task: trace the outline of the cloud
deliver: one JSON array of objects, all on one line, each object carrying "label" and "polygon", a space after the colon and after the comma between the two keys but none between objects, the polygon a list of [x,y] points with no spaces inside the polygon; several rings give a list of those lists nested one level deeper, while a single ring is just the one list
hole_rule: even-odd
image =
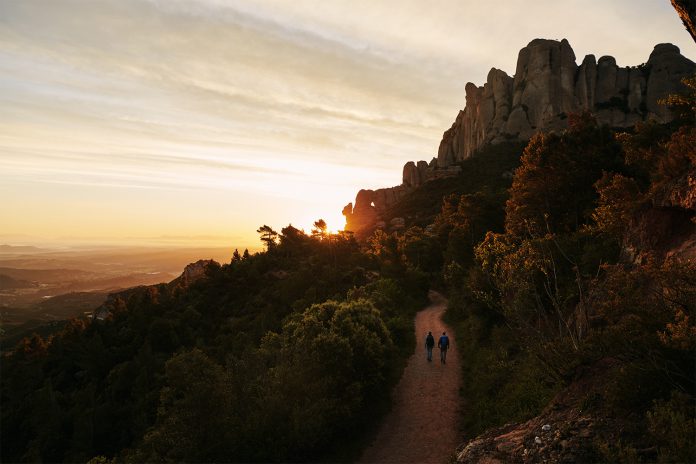
[{"label": "cloud", "polygon": [[[440,138],[464,104],[464,86],[468,80],[481,84],[492,65],[513,74],[518,50],[534,37],[569,38],[580,60],[585,53],[613,54],[621,64],[638,64],[646,59],[655,42],[677,42],[687,56],[694,57],[694,46],[667,2],[578,0],[501,1],[493,9],[485,2],[398,0],[293,0],[102,0],[0,1],[0,182],[12,186],[11,198],[20,203],[23,198],[65,198],[62,208],[78,208],[88,192],[121,212],[140,206],[130,189],[167,202],[167,195],[189,195],[214,205],[223,191],[229,208],[254,216],[251,220],[305,208],[339,211],[361,186],[373,188],[398,184],[404,161],[435,157]],[[267,197],[271,209],[247,208],[241,203]],[[35,234],[35,223],[17,216],[16,227]],[[21,203],[0,205],[0,214],[21,211]],[[173,226],[163,214],[155,211],[152,218],[164,228]]]}]

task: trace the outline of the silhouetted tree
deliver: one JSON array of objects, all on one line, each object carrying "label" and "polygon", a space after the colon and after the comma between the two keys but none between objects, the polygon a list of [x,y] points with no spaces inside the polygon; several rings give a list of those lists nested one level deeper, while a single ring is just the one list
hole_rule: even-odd
[{"label": "silhouetted tree", "polygon": [[269,251],[276,245],[276,241],[278,237],[278,233],[269,226],[267,225],[262,225],[257,231],[261,236],[260,238],[262,242],[264,242],[266,246]]},{"label": "silhouetted tree", "polygon": [[322,239],[326,236],[327,228],[327,224],[323,219],[319,219],[313,223],[313,228],[311,232],[312,236],[316,238]]}]

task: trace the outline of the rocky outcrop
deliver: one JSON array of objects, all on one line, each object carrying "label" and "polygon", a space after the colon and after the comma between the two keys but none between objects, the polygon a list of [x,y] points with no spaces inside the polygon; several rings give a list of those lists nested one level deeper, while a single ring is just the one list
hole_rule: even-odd
[{"label": "rocky outcrop", "polygon": [[439,148],[437,166],[444,168],[469,157],[483,145],[512,138],[526,139],[539,130],[557,130],[566,127],[568,114],[587,110],[593,112],[600,123],[615,127],[629,127],[642,120],[652,119],[667,123],[672,117],[668,109],[658,102],[668,95],[681,89],[681,79],[696,73],[696,64],[681,55],[678,47],[670,44],[660,44],[656,46],[645,64],[637,67],[619,67],[613,57],[604,56],[596,60],[594,55],[587,55],[578,67],[574,52],[566,39],[560,41],[535,39],[520,51],[514,78],[495,68],[489,72],[486,83],[480,88],[469,82],[466,87],[466,106],[458,114],[452,127],[445,132]]},{"label": "rocky outcrop", "polygon": [[343,211],[347,221],[346,229],[365,236],[378,224],[384,223],[382,213],[413,189],[433,179],[458,175],[460,167],[456,164],[470,157],[484,145],[509,140],[526,140],[538,131],[560,130],[568,126],[568,114],[586,111],[593,112],[599,123],[615,127],[629,127],[640,121],[651,119],[661,122],[669,122],[673,116],[659,100],[682,89],[681,79],[696,73],[696,64],[680,54],[679,48],[671,44],[657,44],[646,63],[636,67],[619,67],[613,57],[603,56],[596,60],[595,55],[587,55],[578,67],[574,53],[567,40],[556,41],[536,38],[519,52],[515,75],[511,77],[501,70],[492,68],[488,74],[486,82],[481,88],[470,82],[465,87],[465,107],[458,114],[453,124],[443,135],[436,157],[430,163],[409,161],[403,168],[403,181],[400,186],[375,190],[360,190],[355,202],[346,206]]},{"label": "rocky outcrop", "polygon": [[[343,210],[343,214],[346,218],[346,225],[345,229],[353,232],[359,237],[369,234],[377,223],[382,222],[382,214],[392,205],[419,184],[407,184],[404,180],[404,184],[394,187],[375,190],[363,189],[359,191],[356,197],[355,204],[349,203]],[[418,178],[418,171],[414,164],[412,171],[409,167],[409,176],[414,180]],[[405,166],[404,171],[404,179],[406,179],[407,169]]]},{"label": "rocky outcrop", "polygon": [[206,260],[200,260],[194,263],[191,263],[187,265],[179,278],[171,283],[178,281],[178,284],[182,286],[187,287],[196,281],[204,277],[208,266],[211,265],[218,265],[218,263],[211,259]]},{"label": "rocky outcrop", "polygon": [[360,190],[356,197],[355,204],[350,203],[343,208],[342,213],[346,218],[345,230],[353,232],[359,238],[363,238],[370,234],[375,228],[383,228],[391,230],[398,230],[404,227],[404,221],[394,223],[385,221],[384,215],[387,211],[407,194],[426,182],[436,179],[457,176],[461,171],[461,167],[456,165],[441,169],[434,169],[435,163],[429,164],[424,161],[419,161],[417,165],[411,161],[404,166],[403,175],[403,183],[398,186],[374,190],[364,189]]},{"label": "rocky outcrop", "polygon": [[691,0],[671,0],[672,4],[683,23],[685,27],[692,37],[693,40],[696,41],[696,4]]},{"label": "rocky outcrop", "polygon": [[[605,462],[608,458],[599,452],[601,444],[616,444],[621,438],[621,432],[630,426],[630,418],[619,417],[609,408],[602,405],[602,399],[606,394],[607,385],[612,379],[610,374],[624,367],[620,361],[606,358],[591,366],[567,387],[560,392],[539,415],[523,423],[513,423],[490,429],[483,434],[461,445],[456,453],[455,462],[461,464],[544,463]],[[635,451],[642,462],[656,462],[656,448],[646,447]]]},{"label": "rocky outcrop", "polygon": [[180,276],[166,284],[133,287],[125,290],[109,294],[105,302],[93,312],[92,318],[96,320],[102,320],[106,319],[113,314],[126,309],[126,302],[134,298],[136,299],[145,300],[155,303],[162,297],[171,297],[189,286],[193,283],[205,277],[208,266],[219,266],[219,263],[211,259],[209,260],[201,260],[187,265]]}]

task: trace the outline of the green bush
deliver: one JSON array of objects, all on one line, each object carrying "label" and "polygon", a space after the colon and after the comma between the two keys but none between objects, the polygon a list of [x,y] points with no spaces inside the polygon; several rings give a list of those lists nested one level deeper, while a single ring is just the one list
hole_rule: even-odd
[{"label": "green bush", "polygon": [[696,462],[696,401],[694,397],[679,391],[673,391],[670,399],[666,401],[662,400],[655,401],[651,410],[647,412],[647,416],[649,432],[659,446],[659,452],[658,456],[659,462]]}]

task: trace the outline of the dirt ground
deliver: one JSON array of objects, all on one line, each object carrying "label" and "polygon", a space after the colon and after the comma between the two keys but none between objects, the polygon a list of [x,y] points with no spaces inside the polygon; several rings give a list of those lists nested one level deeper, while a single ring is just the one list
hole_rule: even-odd
[{"label": "dirt ground", "polygon": [[[440,320],[446,308],[446,300],[439,294],[431,292],[431,305],[417,313],[415,324],[417,344],[415,352],[409,360],[402,377],[395,390],[393,408],[382,424],[375,440],[362,456],[359,463],[443,463],[453,456],[460,439],[458,432],[460,373],[460,363],[454,333]],[[428,331],[432,331],[437,344],[438,338],[445,330],[451,341],[446,364],[441,364],[439,349],[434,347],[432,363],[426,360],[425,339]]]}]

